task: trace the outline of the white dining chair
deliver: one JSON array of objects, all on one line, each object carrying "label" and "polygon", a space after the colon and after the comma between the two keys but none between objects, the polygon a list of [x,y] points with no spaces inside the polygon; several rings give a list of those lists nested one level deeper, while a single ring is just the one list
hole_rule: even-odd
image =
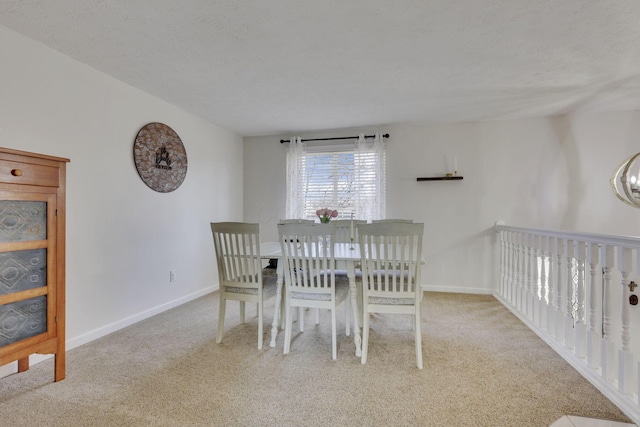
[{"label": "white dining chair", "polygon": [[[349,219],[343,219],[339,220],[334,220],[330,222],[335,226],[336,230],[335,243],[346,243],[348,244],[353,243],[358,244],[358,226],[367,223],[367,220]],[[356,287],[358,288],[357,297],[357,305],[359,308],[359,315],[362,319],[362,314],[361,310],[362,304],[361,298],[362,294],[361,290],[360,269],[359,262],[355,266],[356,271],[355,276]],[[342,277],[347,277],[347,270],[341,269],[343,270],[336,270],[336,275]],[[354,237],[353,242],[351,240],[352,233]]]},{"label": "white dining chair", "polygon": [[365,224],[368,222],[365,220],[358,220],[343,219],[339,220],[334,220],[329,223],[334,225],[336,229],[335,242],[338,243],[351,243],[352,228],[354,237],[353,243],[358,243],[357,226],[361,224]]},{"label": "white dining chair", "polygon": [[[277,259],[270,259],[267,266],[264,269],[264,273],[268,275],[276,277],[277,265]],[[314,223],[314,220],[306,219],[280,219],[277,224],[300,223]]]},{"label": "white dining chair", "polygon": [[[279,219],[278,224],[303,223],[315,223],[315,220],[311,219],[293,218],[288,218],[284,219]],[[303,308],[300,308],[300,315],[295,317],[295,321],[296,320],[300,322],[300,327],[304,330],[304,323]],[[320,314],[318,309],[316,309],[316,324],[319,324]],[[277,267],[277,260],[270,260],[270,265]],[[275,270],[272,270],[271,274],[275,274]],[[282,308],[284,309],[284,305]]]},{"label": "white dining chair", "polygon": [[[279,236],[282,252],[283,271],[286,289],[285,332],[284,353],[289,354],[292,336],[293,309],[303,307],[321,309],[329,309],[331,313],[332,329],[332,358],[337,359],[336,320],[336,307],[349,297],[349,283],[346,277],[335,277],[335,260],[333,248],[333,243],[335,236],[335,227],[331,224],[317,224],[292,223],[278,225]],[[349,306],[348,301],[345,305],[346,320],[349,315]],[[304,332],[302,319],[299,320],[300,331]]]},{"label": "white dining chair", "polygon": [[[316,221],[309,219],[279,219],[278,224],[301,223],[313,223]],[[278,259],[270,259],[269,264],[266,268],[265,272],[272,275],[276,275],[277,263]]]},{"label": "white dining chair", "polygon": [[260,254],[260,235],[259,224],[253,224],[237,222],[220,222],[211,224],[216,256],[220,290],[218,328],[216,342],[221,343],[224,332],[224,323],[227,300],[235,300],[240,302],[240,321],[245,324],[245,302],[254,302],[257,306],[258,328],[258,350],[263,348],[263,327],[264,301],[276,296],[276,277],[268,274],[263,274],[262,261]]},{"label": "white dining chair", "polygon": [[415,223],[386,222],[382,223],[359,225],[359,232],[363,295],[363,335],[361,363],[366,364],[368,354],[370,314],[375,313],[404,314],[412,316],[415,339],[416,361],[418,369],[423,369],[421,337],[421,309],[422,291],[420,282],[422,258],[422,246],[424,223]]}]

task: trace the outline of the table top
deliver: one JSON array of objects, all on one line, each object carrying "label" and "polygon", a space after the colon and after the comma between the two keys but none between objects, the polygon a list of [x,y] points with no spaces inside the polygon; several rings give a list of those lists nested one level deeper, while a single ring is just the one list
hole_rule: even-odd
[{"label": "table top", "polygon": [[[348,261],[359,261],[361,258],[359,244],[355,243],[352,245],[348,243],[334,243],[334,256],[335,260]],[[281,247],[279,242],[267,242],[261,243],[260,248],[261,258],[266,259],[274,259],[282,257]]]}]

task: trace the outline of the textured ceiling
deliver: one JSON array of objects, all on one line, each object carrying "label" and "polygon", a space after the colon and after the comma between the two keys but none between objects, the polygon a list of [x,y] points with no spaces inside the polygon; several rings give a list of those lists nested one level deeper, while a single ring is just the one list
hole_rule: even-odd
[{"label": "textured ceiling", "polygon": [[561,114],[576,111],[640,110],[640,0],[224,0],[0,0],[0,24],[30,37],[118,79],[244,136],[277,134],[411,122],[449,122],[491,120]]}]

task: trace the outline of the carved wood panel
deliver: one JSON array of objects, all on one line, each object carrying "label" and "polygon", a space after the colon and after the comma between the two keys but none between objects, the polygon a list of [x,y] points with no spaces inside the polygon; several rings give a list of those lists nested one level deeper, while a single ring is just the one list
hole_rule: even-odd
[{"label": "carved wood panel", "polygon": [[186,176],[187,168],[187,156],[185,148],[180,138],[174,130],[165,124],[155,122],[145,125],[137,134],[134,144],[134,160],[139,175],[145,184],[155,191],[165,193],[171,192],[179,188]]}]

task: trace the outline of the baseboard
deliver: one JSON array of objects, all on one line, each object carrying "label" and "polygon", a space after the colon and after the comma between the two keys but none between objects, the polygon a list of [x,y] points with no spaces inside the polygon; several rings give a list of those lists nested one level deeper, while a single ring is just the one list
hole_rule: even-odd
[{"label": "baseboard", "polygon": [[460,287],[445,286],[427,285],[421,285],[424,292],[438,292],[455,293],[478,294],[492,295],[496,293],[497,289],[478,288]]},{"label": "baseboard", "polygon": [[[177,299],[160,305],[115,322],[93,330],[81,335],[67,340],[66,347],[67,351],[85,344],[153,316],[161,313],[218,290],[218,285],[208,287],[198,291],[181,297]],[[0,367],[0,378],[13,374],[17,372],[17,362],[13,362]],[[33,365],[47,359],[53,357],[53,355],[48,355],[34,354],[29,357],[30,365]]]},{"label": "baseboard", "polygon": [[184,296],[177,299],[152,308],[118,321],[93,330],[79,336],[66,340],[67,351],[99,338],[163,312],[181,305],[198,298],[213,292],[219,288],[212,286]]}]

